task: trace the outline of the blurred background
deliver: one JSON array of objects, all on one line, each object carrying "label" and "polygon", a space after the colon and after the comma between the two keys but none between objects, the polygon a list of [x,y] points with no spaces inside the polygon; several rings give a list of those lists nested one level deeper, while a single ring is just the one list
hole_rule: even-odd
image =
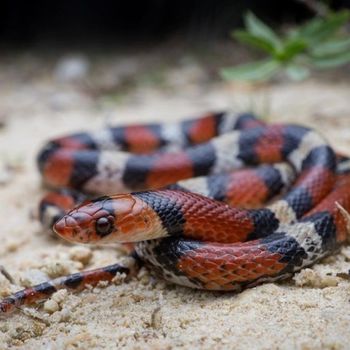
[{"label": "blurred background", "polygon": [[[320,82],[326,80],[328,85],[335,82],[348,84],[350,54],[349,17],[350,0],[317,1],[313,0],[264,1],[250,0],[213,0],[165,1],[159,0],[137,1],[95,1],[91,0],[61,1],[40,1],[2,0],[0,4],[0,124],[9,131],[19,129],[10,127],[17,122],[21,130],[24,117],[40,124],[49,117],[55,128],[47,128],[39,134],[39,139],[56,133],[101,126],[107,123],[118,123],[174,119],[198,115],[209,110],[237,107],[241,109],[256,109],[259,115],[280,114],[280,107],[288,118],[291,104],[296,112],[302,100],[293,96],[302,93],[301,86],[294,90],[297,82],[312,82],[314,78],[320,79],[316,85],[321,89]],[[285,87],[292,97],[273,97],[274,93],[282,92]],[[326,66],[326,70],[320,70],[318,66]],[[318,97],[317,88],[313,95]]]},{"label": "blurred background", "polygon": [[[185,41],[191,38],[204,39],[220,39],[227,38],[230,30],[241,23],[242,14],[247,8],[251,8],[258,14],[277,24],[286,21],[300,21],[312,15],[309,8],[300,2],[294,1],[231,1],[224,0],[220,1],[207,0],[201,1],[163,1],[159,0],[139,1],[109,1],[104,1],[2,1],[0,7],[0,35],[2,44],[21,47],[33,47],[39,45],[50,45],[54,46],[74,44],[91,46],[106,44],[113,45],[124,44],[128,45],[146,42],[163,42],[173,37],[181,37]],[[345,1],[338,1],[335,6],[345,5]]]},{"label": "blurred background", "polygon": [[[25,48],[46,45],[54,47],[72,45],[96,46],[105,45],[131,45],[143,43],[158,44],[176,38],[180,41],[193,45],[208,45],[207,40],[221,40],[228,39],[230,30],[242,25],[242,16],[248,8],[259,17],[274,26],[299,23],[315,15],[314,4],[318,1],[310,1],[242,0],[238,1],[226,0],[217,1],[213,0],[165,1],[159,0],[137,1],[113,1],[109,0],[101,1],[92,0],[60,1],[17,1],[2,0],[0,6],[0,39],[2,45]],[[328,1],[329,6],[335,10],[350,5],[350,0]]]},{"label": "blurred background", "polygon": [[[250,0],[232,1],[228,0],[176,1],[153,0],[143,1],[40,1],[2,0],[0,7],[0,120],[29,114],[34,117],[45,114],[57,118],[66,118],[79,109],[80,117],[90,115],[101,116],[102,124],[109,120],[118,122],[156,119],[170,117],[199,114],[208,109],[225,109],[240,100],[239,95],[245,95],[249,98],[239,108],[247,109],[259,99],[261,87],[307,80],[318,76],[329,81],[345,81],[349,72],[350,49],[348,17],[342,15],[350,6],[350,0],[317,1],[313,0],[265,1]],[[293,33],[310,24],[315,26],[313,36],[305,40],[303,34],[293,38]],[[272,109],[269,94],[264,92],[262,98],[268,100],[263,107],[267,112]],[[253,64],[238,72],[224,69],[243,65],[248,62]],[[139,105],[138,115],[125,109],[123,118],[121,113],[124,108]],[[330,65],[332,73],[320,71],[318,65]],[[174,108],[170,106],[175,97],[180,97]],[[328,56],[325,63],[322,57],[325,51]],[[344,34],[339,40],[338,35],[339,30]],[[340,50],[341,57],[333,50]],[[312,46],[317,38],[316,48]],[[326,47],[319,46],[325,41]]]}]

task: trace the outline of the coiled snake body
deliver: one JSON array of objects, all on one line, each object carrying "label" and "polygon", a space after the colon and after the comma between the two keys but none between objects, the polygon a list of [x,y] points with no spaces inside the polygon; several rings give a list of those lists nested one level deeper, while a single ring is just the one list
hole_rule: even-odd
[{"label": "coiled snake body", "polygon": [[[295,125],[266,125],[251,114],[213,113],[194,120],[171,124],[135,126],[112,128],[89,134],[85,133],[75,134],[50,141],[42,150],[38,158],[39,167],[45,183],[60,190],[48,194],[40,203],[40,219],[46,226],[53,226],[56,233],[67,240],[84,243],[103,242],[137,242],[133,254],[134,264],[116,264],[102,268],[61,277],[18,292],[2,301],[0,307],[2,312],[8,312],[18,306],[44,299],[61,287],[81,291],[87,284],[95,285],[102,280],[110,280],[118,273],[131,274],[141,261],[162,277],[172,282],[190,287],[211,290],[237,290],[264,282],[282,279],[335,251],[346,238],[349,230],[350,190],[350,163],[347,157],[337,156],[321,135],[308,128]],[[79,191],[96,194],[121,193],[95,199],[72,208],[86,198]],[[275,195],[279,195],[278,200],[270,201]],[[267,207],[258,208],[267,201]]]}]

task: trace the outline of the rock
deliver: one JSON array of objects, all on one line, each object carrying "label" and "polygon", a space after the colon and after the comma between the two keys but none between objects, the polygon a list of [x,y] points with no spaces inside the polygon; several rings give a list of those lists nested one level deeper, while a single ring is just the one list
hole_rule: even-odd
[{"label": "rock", "polygon": [[67,290],[66,289],[63,289],[59,290],[52,295],[51,299],[57,303],[60,304],[67,298],[68,294]]},{"label": "rock", "polygon": [[53,300],[49,299],[50,300],[45,301],[44,306],[44,310],[49,313],[51,314],[59,310],[59,306],[57,302]]},{"label": "rock", "polygon": [[44,304],[44,310],[51,314],[59,310],[60,310],[62,302],[67,298],[68,293],[66,289],[61,289],[54,293],[49,300],[46,300]]}]

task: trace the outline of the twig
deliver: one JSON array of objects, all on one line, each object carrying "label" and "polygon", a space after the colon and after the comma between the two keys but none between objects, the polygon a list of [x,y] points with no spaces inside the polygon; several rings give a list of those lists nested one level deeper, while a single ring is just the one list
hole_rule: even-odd
[{"label": "twig", "polygon": [[12,284],[15,284],[15,282],[13,278],[10,273],[6,270],[4,266],[0,265],[0,271],[3,276]]}]

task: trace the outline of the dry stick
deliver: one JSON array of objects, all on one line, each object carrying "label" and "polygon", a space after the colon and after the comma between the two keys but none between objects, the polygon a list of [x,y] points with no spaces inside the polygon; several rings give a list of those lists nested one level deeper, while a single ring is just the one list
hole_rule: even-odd
[{"label": "dry stick", "polygon": [[0,265],[0,271],[3,276],[12,284],[15,284],[15,282],[12,276],[11,275],[6,269],[3,265]]}]

